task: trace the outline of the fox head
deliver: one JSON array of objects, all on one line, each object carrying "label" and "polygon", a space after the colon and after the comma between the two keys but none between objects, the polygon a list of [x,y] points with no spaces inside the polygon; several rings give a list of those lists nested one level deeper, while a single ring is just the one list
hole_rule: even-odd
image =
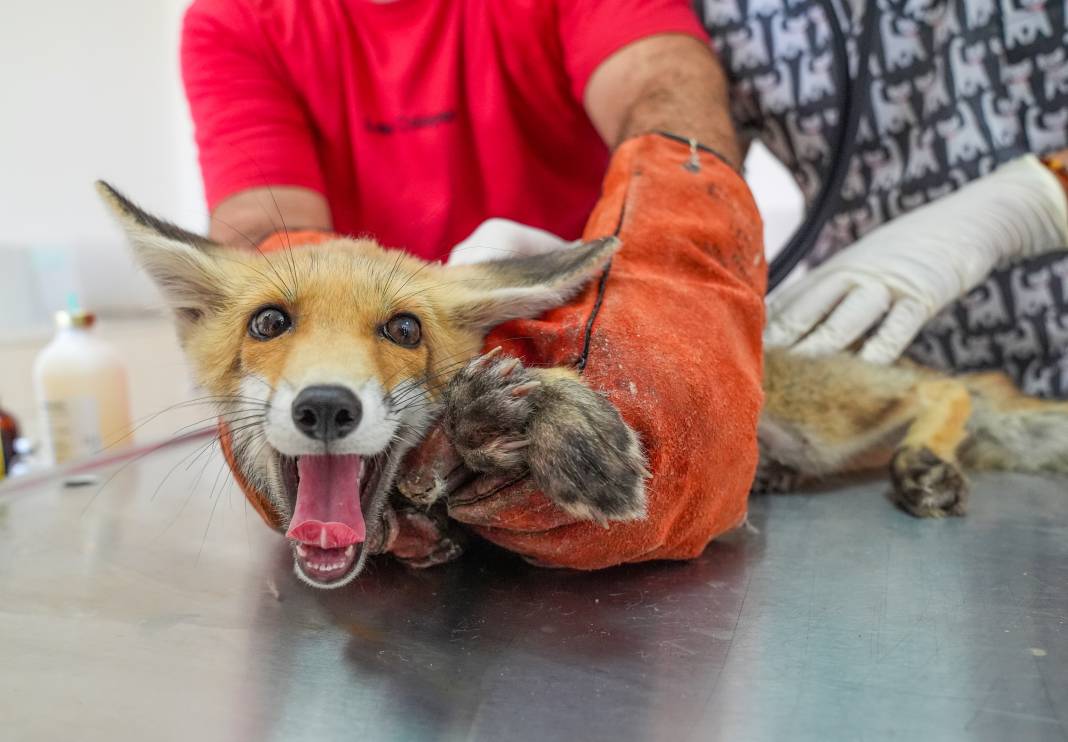
[{"label": "fox head", "polygon": [[338,238],[316,245],[270,253],[220,245],[147,214],[106,183],[97,188],[126,231],[139,263],[160,289],[174,316],[178,335],[198,382],[216,401],[222,427],[228,432],[232,465],[291,539],[297,575],[316,587],[336,587],[353,580],[366,563],[365,543],[374,543],[401,457],[422,439],[435,418],[437,399],[454,373],[479,353],[486,331],[505,320],[535,316],[566,301],[604,267],[620,243],[611,237],[552,253],[455,267],[425,262],[397,250],[386,250],[370,239]]}]

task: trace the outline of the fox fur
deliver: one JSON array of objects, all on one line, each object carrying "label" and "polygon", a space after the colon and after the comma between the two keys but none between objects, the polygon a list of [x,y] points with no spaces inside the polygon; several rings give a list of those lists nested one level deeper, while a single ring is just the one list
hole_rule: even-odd
[{"label": "fox fur", "polygon": [[877,366],[844,354],[813,358],[778,350],[765,353],[764,403],[758,434],[761,451],[754,491],[784,491],[813,479],[890,465],[891,499],[906,511],[921,518],[964,514],[969,489],[963,470],[1007,470],[1051,474],[1068,474],[1068,403],[1025,397],[1003,373],[986,373],[951,377],[903,361],[893,366]]},{"label": "fox fur", "polygon": [[[326,382],[346,386],[363,401],[363,417],[357,429],[336,444],[339,451],[373,457],[379,463],[376,490],[364,504],[369,543],[403,456],[439,418],[467,468],[495,476],[529,472],[540,489],[573,515],[602,522],[641,518],[645,511],[644,458],[636,436],[605,398],[589,389],[572,369],[526,369],[517,359],[479,353],[487,330],[508,319],[534,316],[565,301],[602,270],[620,245],[612,237],[555,253],[454,267],[428,263],[365,239],[336,239],[315,247],[263,255],[254,250],[223,247],[143,212],[105,183],[98,188],[131,239],[137,260],[160,288],[173,311],[180,339],[200,384],[217,398],[220,415],[231,427],[237,464],[249,482],[266,494],[285,522],[293,513],[293,497],[282,470],[283,460],[322,450],[292,427],[289,407],[303,386]],[[963,515],[968,494],[964,469],[999,469],[1068,474],[1068,405],[1024,397],[1000,374],[951,377],[905,363],[883,368],[845,355],[811,358],[770,350],[765,356],[765,403],[759,427],[760,462],[753,487],[755,492],[788,490],[807,480],[876,467],[889,467],[894,503],[915,516]],[[249,335],[250,318],[264,307],[282,307],[292,316],[292,329],[267,342]],[[419,318],[423,341],[416,347],[400,347],[383,336],[383,324],[401,313]],[[366,548],[343,585],[363,568]]]}]

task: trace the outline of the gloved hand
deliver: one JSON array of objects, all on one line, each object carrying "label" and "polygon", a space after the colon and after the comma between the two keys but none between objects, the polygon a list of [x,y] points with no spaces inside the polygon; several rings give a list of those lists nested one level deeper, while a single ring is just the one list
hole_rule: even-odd
[{"label": "gloved hand", "polygon": [[547,231],[503,218],[492,218],[483,222],[466,238],[453,248],[446,262],[449,265],[459,265],[539,254],[566,247],[570,243]]},{"label": "gloved hand", "polygon": [[579,369],[587,385],[605,395],[640,438],[652,477],[646,480],[647,514],[643,519],[611,523],[608,528],[570,515],[540,492],[528,477],[506,483],[483,475],[471,480],[439,427],[405,460],[397,489],[429,515],[423,494],[444,483],[448,521],[411,517],[411,510],[398,504],[396,524],[382,548],[411,564],[422,567],[453,556],[455,543],[446,526],[458,523],[479,536],[540,565],[586,569],[654,559],[687,559],[700,553],[711,539],[740,523],[745,517],[748,491],[756,464],[756,428],[761,402],[761,335],[765,273],[760,219],[747,187],[736,171],[714,156],[658,134],[630,139],[616,150],[605,181],[603,195],[584,230],[586,240],[614,234],[623,242],[602,282],[594,281],[572,301],[537,318],[506,323],[490,333],[484,348],[499,347],[531,366]]},{"label": "gloved hand", "polygon": [[991,271],[1002,265],[1068,245],[1068,201],[1058,179],[1032,154],[1003,165],[988,176],[966,185],[952,194],[883,225],[771,297],[768,306],[769,323],[764,335],[768,347],[793,346],[797,352],[816,355],[842,351],[871,332],[859,353],[864,360],[885,364],[895,361],[930,318],[986,279]]}]

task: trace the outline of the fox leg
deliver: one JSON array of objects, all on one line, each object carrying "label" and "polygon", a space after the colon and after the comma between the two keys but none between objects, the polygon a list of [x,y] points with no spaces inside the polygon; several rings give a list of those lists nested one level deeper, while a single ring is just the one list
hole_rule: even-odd
[{"label": "fox leg", "polygon": [[895,451],[889,468],[893,486],[891,497],[894,502],[909,513],[918,517],[939,517],[964,514],[969,487],[957,459],[957,449],[967,436],[967,426],[972,410],[971,398],[967,388],[959,380],[942,378],[922,381],[913,389],[915,413],[904,438]]},{"label": "fox leg", "polygon": [[567,368],[528,369],[516,358],[501,356],[493,351],[471,362],[452,379],[444,392],[443,430],[468,468],[496,478],[519,477],[528,472],[539,489],[566,511],[574,516],[599,522],[638,519],[645,514],[645,460],[636,436],[609,401],[586,386],[577,374]]},{"label": "fox leg", "polygon": [[911,404],[912,390],[923,378],[913,371],[904,368],[875,366],[846,355],[810,357],[771,348],[766,354],[764,383],[765,401],[758,429],[759,461],[751,492],[760,494],[789,491],[808,481],[835,475],[885,466],[890,460],[893,440],[912,418]]}]

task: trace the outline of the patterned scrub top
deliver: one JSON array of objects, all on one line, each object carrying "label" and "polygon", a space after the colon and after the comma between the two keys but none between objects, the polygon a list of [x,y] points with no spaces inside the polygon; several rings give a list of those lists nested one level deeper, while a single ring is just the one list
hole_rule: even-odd
[{"label": "patterned scrub top", "polygon": [[[818,263],[879,225],[991,172],[997,165],[1029,152],[1042,155],[1068,146],[1068,0],[744,0],[697,0],[708,30],[730,78],[733,116],[744,141],[759,139],[792,171],[808,202],[812,200],[829,172],[839,113],[832,40],[826,9],[833,7],[847,39],[850,76],[855,79],[859,53],[869,64],[871,82],[857,97],[863,111],[838,208],[821,233],[811,259]],[[1002,270],[930,321],[908,352],[921,363],[948,370],[1003,369],[1032,394],[1068,397],[1068,252],[1067,248]],[[864,5],[877,9],[875,37],[868,50],[857,50]]]}]

